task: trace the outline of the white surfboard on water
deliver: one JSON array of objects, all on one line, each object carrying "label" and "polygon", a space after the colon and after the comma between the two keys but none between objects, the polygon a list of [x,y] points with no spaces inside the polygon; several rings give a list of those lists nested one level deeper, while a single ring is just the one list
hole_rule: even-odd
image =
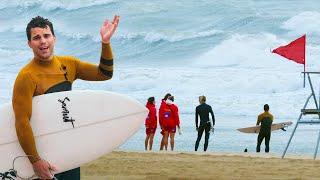
[{"label": "white surfboard on water", "polygon": [[[54,164],[58,167],[60,172],[78,167],[83,164],[91,161],[113,150],[122,144],[137,131],[144,121],[147,115],[148,110],[141,104],[135,100],[122,95],[105,91],[87,91],[69,91],[49,94],[38,96],[33,98],[33,110],[30,122],[33,130],[39,155],[44,159]],[[0,108],[0,173],[3,173],[12,168],[12,163],[14,158],[25,154],[18,141],[15,129],[15,119],[11,104],[6,104]],[[32,167],[27,158],[18,158],[15,162],[15,169],[20,177],[31,177],[34,173]]]}]

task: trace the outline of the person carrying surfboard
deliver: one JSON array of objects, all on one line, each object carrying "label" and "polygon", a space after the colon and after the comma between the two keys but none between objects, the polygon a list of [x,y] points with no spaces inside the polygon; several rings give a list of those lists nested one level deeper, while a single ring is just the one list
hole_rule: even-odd
[{"label": "person carrying surfboard", "polygon": [[[28,24],[26,28],[26,32],[28,40],[28,46],[32,49],[34,56],[27,65],[21,69],[15,81],[13,92],[12,103],[15,116],[15,123],[16,131],[20,145],[28,157],[37,176],[41,179],[53,179],[51,172],[57,170],[54,165],[39,156],[36,146],[31,125],[29,123],[32,111],[32,98],[39,95],[62,91],[67,91],[71,90],[73,81],[79,79],[93,81],[99,81],[111,79],[113,74],[113,57],[110,44],[110,40],[118,25],[120,17],[115,15],[113,21],[105,20],[100,29],[102,51],[99,65],[88,63],[71,56],[60,56],[54,55],[54,47],[56,40],[52,23],[48,19],[38,16],[32,19]],[[59,179],[70,179],[75,180],[80,179],[80,167],[72,170],[60,173],[55,176]]]},{"label": "person carrying surfboard", "polygon": [[264,138],[265,140],[265,152],[268,153],[269,151],[269,145],[271,134],[271,126],[273,122],[273,116],[269,111],[269,106],[270,105],[266,104],[264,106],[264,112],[259,115],[257,121],[256,125],[258,126],[261,122],[261,126],[260,131],[258,135],[257,142],[256,152],[260,152],[260,147],[263,140]]},{"label": "person carrying surfboard", "polygon": [[[210,130],[214,128],[215,123],[215,119],[214,114],[210,105],[206,104],[206,97],[204,96],[199,96],[199,103],[201,104],[196,107],[195,117],[195,121],[196,129],[198,132],[197,141],[196,139],[195,147],[195,151],[199,150],[198,149],[199,143],[202,137],[203,131],[205,131],[205,136],[204,151],[206,151],[208,147],[209,138],[210,134]],[[211,114],[212,120],[212,124],[211,124],[209,116],[209,114]],[[198,118],[200,115],[200,126],[198,126]]]},{"label": "person carrying surfboard", "polygon": [[146,107],[148,108],[149,112],[147,117],[145,121],[146,133],[145,146],[145,150],[148,150],[148,144],[149,146],[149,150],[152,150],[154,135],[156,131],[157,127],[157,113],[155,105],[155,98],[153,97],[149,97],[147,102]]}]

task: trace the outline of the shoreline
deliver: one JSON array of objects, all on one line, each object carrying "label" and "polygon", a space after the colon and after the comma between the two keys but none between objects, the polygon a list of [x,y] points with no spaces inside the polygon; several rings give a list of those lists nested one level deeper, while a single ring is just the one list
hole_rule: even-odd
[{"label": "shoreline", "polygon": [[311,156],[305,156],[289,155],[283,159],[278,155],[261,153],[260,154],[252,153],[236,153],[188,152],[161,152],[157,151],[153,152],[137,151],[113,151],[92,162],[81,166],[81,179],[87,180],[100,179],[320,179],[320,173],[319,169],[320,165],[320,160],[313,160]]}]

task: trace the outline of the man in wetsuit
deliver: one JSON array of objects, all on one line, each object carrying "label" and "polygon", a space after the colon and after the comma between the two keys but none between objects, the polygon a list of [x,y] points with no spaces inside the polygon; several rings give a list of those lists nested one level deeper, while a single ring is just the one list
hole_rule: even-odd
[{"label": "man in wetsuit", "polygon": [[[88,63],[71,56],[57,56],[53,54],[56,38],[54,32],[52,23],[47,19],[37,16],[28,23],[26,30],[29,46],[33,51],[34,57],[26,66],[22,68],[17,77],[14,85],[12,101],[15,117],[15,123],[16,131],[20,145],[28,157],[37,176],[41,179],[53,179],[52,170],[56,170],[54,165],[39,156],[36,146],[32,129],[29,123],[32,111],[32,98],[38,95],[62,91],[67,91],[71,90],[72,82],[78,79],[93,81],[100,81],[112,78],[113,72],[113,57],[110,44],[110,40],[118,25],[119,21],[119,16],[115,16],[112,22],[105,20],[100,30],[102,45],[102,50],[99,65]],[[80,168],[76,168],[56,175],[57,179],[76,180],[80,180]]]},{"label": "man in wetsuit", "polygon": [[[207,150],[210,133],[210,130],[214,127],[215,123],[215,119],[214,114],[210,105],[206,104],[206,97],[204,96],[200,96],[199,98],[200,106],[199,104],[196,108],[195,119],[196,129],[198,132],[198,136],[195,145],[195,151],[199,150],[198,149],[199,143],[202,137],[203,131],[205,131],[205,136],[204,151],[206,151]],[[211,114],[212,120],[212,126],[209,117],[209,113]],[[200,116],[200,126],[198,126],[198,116]]]},{"label": "man in wetsuit", "polygon": [[264,138],[265,140],[265,152],[268,153],[269,151],[269,145],[271,134],[271,127],[273,120],[273,115],[269,113],[269,106],[270,105],[266,104],[264,106],[264,112],[259,115],[257,121],[256,125],[258,126],[261,122],[261,126],[259,134],[257,139],[257,143],[256,152],[260,152],[260,147],[263,140]]}]

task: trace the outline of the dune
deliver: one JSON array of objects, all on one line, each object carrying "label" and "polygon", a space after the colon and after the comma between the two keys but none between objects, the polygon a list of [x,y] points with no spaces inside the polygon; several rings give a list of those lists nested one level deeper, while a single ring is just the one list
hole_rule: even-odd
[{"label": "dune", "polygon": [[260,153],[246,153],[234,154],[230,153],[176,152],[157,152],[159,151],[150,152],[115,151],[100,158],[81,167],[81,179],[87,180],[112,179],[201,179],[282,179],[320,179],[320,161],[307,156],[289,156],[283,160],[279,155]]}]

